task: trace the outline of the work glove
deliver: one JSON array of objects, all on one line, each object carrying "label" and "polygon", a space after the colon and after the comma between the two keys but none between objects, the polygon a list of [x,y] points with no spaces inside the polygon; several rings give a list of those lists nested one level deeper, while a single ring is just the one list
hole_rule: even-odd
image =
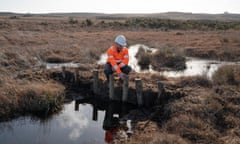
[{"label": "work glove", "polygon": [[126,77],[126,73],[125,75],[122,71],[120,74],[119,72],[119,76],[121,80],[124,80]]}]

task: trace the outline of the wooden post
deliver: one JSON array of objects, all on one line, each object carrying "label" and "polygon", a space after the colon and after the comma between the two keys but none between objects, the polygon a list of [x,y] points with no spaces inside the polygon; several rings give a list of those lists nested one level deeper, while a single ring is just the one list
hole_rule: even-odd
[{"label": "wooden post", "polygon": [[122,89],[123,87],[122,100],[124,102],[126,102],[128,98],[128,76],[127,74],[123,82]]},{"label": "wooden post", "polygon": [[62,76],[65,81],[66,75],[66,67],[64,65],[62,68]]},{"label": "wooden post", "polygon": [[98,70],[95,69],[93,72],[93,90],[94,94],[98,94]]},{"label": "wooden post", "polygon": [[110,76],[109,74],[109,96],[110,100],[117,100],[115,99],[114,90],[114,77],[112,73]]},{"label": "wooden post", "polygon": [[163,92],[164,87],[163,84],[163,82],[162,84],[159,80],[158,82],[158,98],[159,100],[161,96]]},{"label": "wooden post", "polygon": [[142,80],[138,78],[135,79],[136,88],[137,100],[138,106],[142,106],[143,105],[143,101],[142,86]]},{"label": "wooden post", "polygon": [[78,82],[79,72],[79,68],[76,68],[75,71],[74,78],[74,82],[77,83]]}]

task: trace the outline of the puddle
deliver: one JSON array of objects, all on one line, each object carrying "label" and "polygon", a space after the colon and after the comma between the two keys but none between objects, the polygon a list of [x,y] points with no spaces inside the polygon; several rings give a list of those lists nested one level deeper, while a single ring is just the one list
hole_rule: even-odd
[{"label": "puddle", "polygon": [[203,76],[203,75],[209,77],[207,78],[211,78],[215,71],[220,67],[226,65],[240,65],[240,62],[226,62],[222,61],[206,60],[199,59],[193,58],[187,58],[186,65],[186,69],[182,71],[167,71],[159,72],[165,76],[170,77],[175,77],[190,76],[194,76],[198,75]]},{"label": "puddle", "polygon": [[74,63],[70,62],[71,63],[46,63],[42,64],[45,65],[46,69],[59,69],[63,67],[69,67],[76,68],[80,65],[78,63]]},{"label": "puddle", "polygon": [[[142,47],[145,51],[149,51],[152,53],[156,52],[158,50],[154,48],[150,48],[144,45],[138,44],[129,47],[129,58],[130,56],[129,64],[132,68],[135,71],[139,73],[158,73],[167,77],[176,77],[191,76],[204,75],[210,78],[211,78],[214,72],[220,67],[224,65],[240,65],[240,62],[229,62],[210,60],[206,60],[194,58],[189,58],[188,56],[186,63],[186,69],[181,71],[157,71],[153,70],[151,65],[149,65],[149,69],[145,70],[141,70],[140,66],[138,64],[136,57],[135,57],[140,47]],[[99,61],[96,63],[102,65],[105,64],[107,57],[106,53],[102,54]]]},{"label": "puddle", "polygon": [[[37,119],[33,119],[30,117],[22,117],[8,122],[4,122],[0,123],[0,142],[6,144],[15,144],[13,143],[22,144],[30,143],[39,144],[51,144],[55,143],[60,144],[76,144],[83,143],[100,144],[104,144],[106,139],[106,133],[111,133],[114,128],[121,117],[129,112],[130,107],[116,103],[104,104],[93,104],[74,102],[64,105],[64,109],[62,110],[60,114],[54,115],[49,119],[44,121],[41,121]],[[128,124],[129,127],[129,121]]]}]

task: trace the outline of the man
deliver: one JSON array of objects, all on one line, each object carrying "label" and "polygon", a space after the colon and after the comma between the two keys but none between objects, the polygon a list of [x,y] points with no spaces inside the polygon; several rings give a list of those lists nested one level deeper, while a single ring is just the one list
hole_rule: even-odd
[{"label": "man", "polygon": [[104,72],[107,78],[108,81],[109,79],[109,75],[114,73],[115,72],[117,73],[121,80],[124,80],[126,76],[127,75],[128,75],[131,70],[131,67],[128,66],[129,59],[128,50],[126,47],[127,45],[125,36],[121,35],[119,35],[115,38],[115,41],[114,45],[110,47],[107,51],[107,62],[105,65]]}]

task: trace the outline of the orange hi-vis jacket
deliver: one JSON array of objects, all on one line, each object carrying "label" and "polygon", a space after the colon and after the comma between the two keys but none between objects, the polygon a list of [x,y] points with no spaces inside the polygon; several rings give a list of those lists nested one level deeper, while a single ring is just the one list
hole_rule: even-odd
[{"label": "orange hi-vis jacket", "polygon": [[120,52],[117,51],[117,47],[115,46],[110,47],[107,51],[107,63],[108,61],[111,65],[114,71],[118,74],[121,72],[121,68],[127,65],[128,65],[129,60],[128,49],[125,47],[122,48]]}]

